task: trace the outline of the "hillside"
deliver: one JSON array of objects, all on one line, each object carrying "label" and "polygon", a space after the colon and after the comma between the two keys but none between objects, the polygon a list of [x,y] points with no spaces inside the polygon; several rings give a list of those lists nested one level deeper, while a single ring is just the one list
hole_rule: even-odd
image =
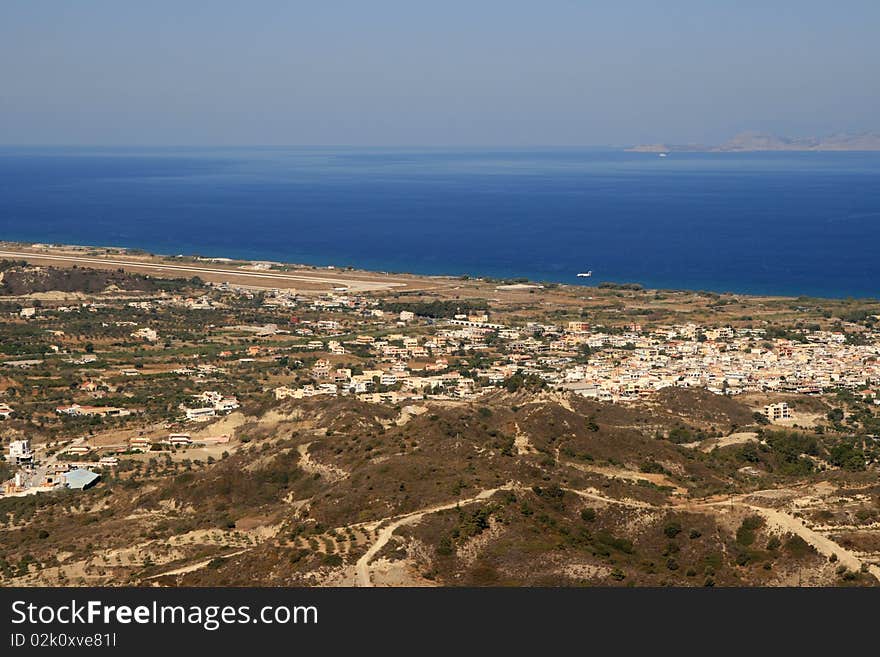
[{"label": "hillside", "polygon": [[[740,585],[877,583],[846,544],[867,548],[860,530],[835,532],[836,542],[803,526],[794,514],[809,499],[837,497],[841,524],[876,520],[880,486],[858,473],[793,471],[785,465],[799,450],[772,438],[754,454],[739,445],[707,452],[675,442],[684,430],[694,437],[725,435],[742,427],[753,414],[739,402],[700,391],[675,390],[656,403],[631,406],[600,404],[560,393],[497,393],[478,402],[428,402],[401,407],[367,404],[352,399],[291,401],[249,411],[233,422],[235,438],[221,456],[204,461],[163,454],[132,463],[76,499],[70,492],[0,500],[7,523],[3,530],[8,548],[1,566],[5,584],[330,585]],[[741,474],[747,464],[762,475]]]},{"label": "hillside", "polygon": [[880,150],[880,135],[869,133],[855,135],[841,134],[822,137],[791,138],[753,132],[745,132],[710,150],[721,152],[750,151],[869,151]]},{"label": "hillside", "polygon": [[653,153],[674,152],[751,152],[774,151],[880,151],[880,134],[872,133],[850,134],[837,134],[828,136],[795,138],[779,136],[753,131],[747,131],[738,134],[720,145],[686,144],[642,144],[625,149],[631,152]]}]

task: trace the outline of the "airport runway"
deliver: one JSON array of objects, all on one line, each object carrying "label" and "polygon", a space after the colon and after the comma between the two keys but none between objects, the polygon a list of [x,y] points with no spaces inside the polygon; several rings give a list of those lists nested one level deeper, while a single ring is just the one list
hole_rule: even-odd
[{"label": "airport runway", "polygon": [[74,255],[0,250],[0,258],[25,260],[30,262],[39,261],[57,262],[61,264],[72,264],[97,265],[139,270],[149,272],[162,272],[187,276],[199,275],[214,278],[219,277],[231,283],[259,287],[275,288],[282,287],[297,287],[297,284],[321,284],[337,287],[345,286],[354,291],[374,291],[409,286],[412,282],[377,274],[375,279],[361,278],[342,275],[338,276],[321,276],[284,272],[268,272],[195,265],[179,265]]}]

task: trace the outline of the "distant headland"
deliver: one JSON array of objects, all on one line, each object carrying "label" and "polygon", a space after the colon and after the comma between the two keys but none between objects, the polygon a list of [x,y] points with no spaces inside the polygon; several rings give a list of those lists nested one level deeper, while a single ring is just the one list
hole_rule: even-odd
[{"label": "distant headland", "polygon": [[691,144],[645,144],[633,146],[625,149],[630,152],[660,153],[675,152],[747,152],[770,151],[880,151],[880,133],[840,134],[821,137],[806,137],[798,138],[784,137],[752,131],[741,133],[719,145]]}]

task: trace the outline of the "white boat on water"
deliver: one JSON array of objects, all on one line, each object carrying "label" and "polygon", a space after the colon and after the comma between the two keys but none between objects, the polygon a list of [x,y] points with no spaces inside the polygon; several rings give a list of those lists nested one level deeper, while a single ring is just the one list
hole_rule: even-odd
[{"label": "white boat on water", "polygon": [[660,154],[659,152],[659,157],[664,158],[668,156],[668,154],[663,152],[661,152]]},{"label": "white boat on water", "polygon": [[592,276],[592,270],[588,270],[590,271],[579,273],[578,272],[577,277],[579,277],[588,278]]}]

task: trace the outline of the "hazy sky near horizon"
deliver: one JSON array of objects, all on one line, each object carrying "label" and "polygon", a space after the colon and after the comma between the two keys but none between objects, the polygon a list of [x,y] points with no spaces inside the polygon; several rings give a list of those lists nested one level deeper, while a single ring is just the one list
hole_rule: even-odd
[{"label": "hazy sky near horizon", "polygon": [[283,145],[605,145],[647,142],[718,142],[745,128],[797,135],[880,130],[880,3],[876,0],[623,0],[600,2],[565,0],[445,0],[439,3],[416,0],[214,0],[210,2],[94,0],[1,0],[0,5],[0,144]]}]

